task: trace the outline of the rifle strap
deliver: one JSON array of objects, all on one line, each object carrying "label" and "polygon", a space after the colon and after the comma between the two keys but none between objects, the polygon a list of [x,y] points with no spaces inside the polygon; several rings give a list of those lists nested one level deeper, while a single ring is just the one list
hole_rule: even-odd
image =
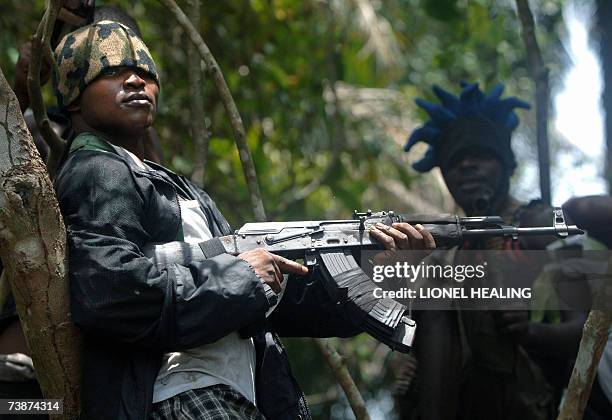
[{"label": "rifle strap", "polygon": [[214,238],[200,243],[199,244],[200,248],[203,253],[205,258],[211,258],[221,254],[225,253],[226,251],[220,239],[218,238]]}]

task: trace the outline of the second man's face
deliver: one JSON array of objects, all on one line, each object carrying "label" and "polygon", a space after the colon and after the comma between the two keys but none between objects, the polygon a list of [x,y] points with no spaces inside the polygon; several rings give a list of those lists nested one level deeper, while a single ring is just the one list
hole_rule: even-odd
[{"label": "second man's face", "polygon": [[457,204],[469,214],[480,215],[491,211],[490,205],[492,200],[498,195],[503,185],[506,175],[500,160],[491,152],[478,148],[470,148],[462,151],[455,156],[447,167],[442,169],[443,176],[450,192]]},{"label": "second man's face", "polygon": [[153,77],[148,73],[137,68],[127,67],[116,67],[108,69],[88,85],[81,96],[79,105],[82,117],[89,126],[99,132],[122,136],[141,136],[147,128],[152,125],[155,117],[159,88]]}]

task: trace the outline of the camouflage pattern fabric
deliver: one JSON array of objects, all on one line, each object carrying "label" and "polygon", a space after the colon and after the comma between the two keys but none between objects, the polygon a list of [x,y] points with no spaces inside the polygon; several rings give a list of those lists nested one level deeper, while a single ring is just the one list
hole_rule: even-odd
[{"label": "camouflage pattern fabric", "polygon": [[117,22],[106,20],[86,26],[66,35],[60,42],[55,51],[54,86],[60,108],[65,108],[78,98],[88,84],[101,74],[105,69],[122,66],[139,68],[151,74],[159,85],[159,76],[151,54],[142,40],[129,28]]}]

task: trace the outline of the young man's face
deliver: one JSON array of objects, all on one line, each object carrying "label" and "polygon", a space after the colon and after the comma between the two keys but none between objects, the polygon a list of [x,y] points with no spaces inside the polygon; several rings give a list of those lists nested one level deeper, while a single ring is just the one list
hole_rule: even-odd
[{"label": "young man's face", "polygon": [[104,72],[87,86],[83,92],[77,106],[80,110],[83,120],[92,128],[100,132],[123,136],[129,135],[140,136],[144,133],[145,129],[152,125],[156,114],[156,104],[159,92],[159,88],[153,77],[148,73],[138,68],[126,67],[115,67]]},{"label": "young man's face", "polygon": [[485,149],[477,148],[468,148],[458,153],[442,171],[447,186],[456,203],[469,214],[480,215],[492,211],[491,207],[492,201],[498,199],[508,180],[501,162],[493,153]]}]

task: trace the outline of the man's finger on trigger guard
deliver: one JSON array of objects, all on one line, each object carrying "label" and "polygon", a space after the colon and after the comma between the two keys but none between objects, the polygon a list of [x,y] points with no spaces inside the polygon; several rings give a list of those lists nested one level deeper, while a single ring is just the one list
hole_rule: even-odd
[{"label": "man's finger on trigger guard", "polygon": [[282,287],[279,281],[279,275],[282,279],[282,275],[279,269],[273,262],[270,269],[266,271],[267,275],[267,279],[266,283],[272,288],[275,293],[280,293]]},{"label": "man's finger on trigger guard", "polygon": [[275,263],[277,264],[281,271],[281,272],[297,274],[306,274],[309,270],[304,266],[296,262],[277,255],[273,254]]},{"label": "man's finger on trigger guard", "polygon": [[280,267],[276,262],[277,261],[273,259],[270,263],[273,268],[273,272],[274,276],[278,279],[280,276],[282,279],[282,275]]},{"label": "man's finger on trigger guard", "polygon": [[274,293],[279,294],[282,290],[282,286],[277,282],[279,281],[275,281],[273,282],[267,283],[271,288],[274,292]]},{"label": "man's finger on trigger guard", "polygon": [[273,270],[269,271],[266,271],[263,273],[258,274],[258,276],[262,282],[268,285],[275,293],[279,293],[281,289],[278,284],[278,281],[275,280],[275,274]]},{"label": "man's finger on trigger guard", "polygon": [[283,274],[279,265],[274,262],[273,265],[275,269],[275,278],[277,283],[281,289],[282,291],[282,283],[284,280]]}]

